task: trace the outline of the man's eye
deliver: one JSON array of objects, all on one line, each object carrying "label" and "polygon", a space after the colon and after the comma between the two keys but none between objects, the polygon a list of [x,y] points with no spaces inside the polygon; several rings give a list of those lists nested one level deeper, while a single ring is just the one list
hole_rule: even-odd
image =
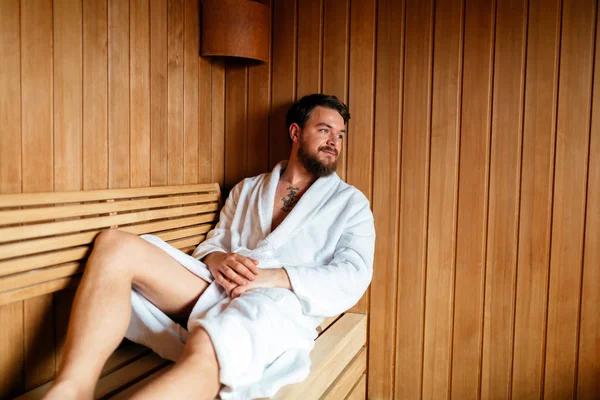
[{"label": "man's eye", "polygon": [[328,130],[326,129],[321,129],[320,131],[323,133],[328,133]]},{"label": "man's eye", "polygon": [[338,137],[338,139],[342,140],[343,139],[343,135],[340,134],[336,137]]}]

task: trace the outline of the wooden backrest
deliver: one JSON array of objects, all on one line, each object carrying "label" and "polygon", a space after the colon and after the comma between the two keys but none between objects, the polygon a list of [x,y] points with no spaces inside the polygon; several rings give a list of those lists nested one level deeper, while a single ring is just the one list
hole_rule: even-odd
[{"label": "wooden backrest", "polygon": [[205,237],[206,233],[214,227],[221,203],[219,184],[197,184],[191,185],[67,192],[57,192],[0,195],[0,305],[60,290],[77,283],[96,235],[104,229],[115,228],[138,235],[152,233],[185,252],[190,253]]}]

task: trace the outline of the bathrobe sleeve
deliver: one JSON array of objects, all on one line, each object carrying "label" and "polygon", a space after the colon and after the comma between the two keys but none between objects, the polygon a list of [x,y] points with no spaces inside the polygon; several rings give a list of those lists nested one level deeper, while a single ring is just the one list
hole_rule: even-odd
[{"label": "bathrobe sleeve", "polygon": [[358,302],[366,290],[372,279],[375,238],[375,233],[373,217],[367,201],[364,206],[348,220],[346,227],[337,244],[333,258],[328,265],[302,266],[283,266],[288,274],[293,290],[299,299],[306,315],[324,317],[335,316],[349,309]]},{"label": "bathrobe sleeve", "polygon": [[243,184],[243,180],[235,186],[231,191],[220,213],[219,221],[213,230],[208,233],[206,240],[199,244],[192,255],[196,259],[201,260],[209,254],[215,252],[230,252],[232,239],[231,226]]}]

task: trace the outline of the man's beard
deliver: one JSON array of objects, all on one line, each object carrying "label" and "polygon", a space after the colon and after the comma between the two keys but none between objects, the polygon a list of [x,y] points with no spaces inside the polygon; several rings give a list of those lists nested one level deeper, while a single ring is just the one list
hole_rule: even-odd
[{"label": "man's beard", "polygon": [[337,150],[331,147],[325,146],[321,147],[318,151],[324,150],[333,151],[336,155],[336,160],[329,164],[326,164],[318,160],[316,154],[310,154],[304,143],[301,136],[300,141],[300,146],[297,154],[298,158],[303,165],[305,169],[317,177],[323,177],[328,176],[335,172],[337,167]]}]

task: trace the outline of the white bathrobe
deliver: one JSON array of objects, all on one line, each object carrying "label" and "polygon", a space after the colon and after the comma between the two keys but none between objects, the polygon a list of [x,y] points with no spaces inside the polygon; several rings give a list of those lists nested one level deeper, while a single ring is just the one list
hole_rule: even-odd
[{"label": "white bathrobe", "polygon": [[[245,399],[273,396],[282,386],[304,380],[309,373],[310,363],[309,355],[317,335],[316,329],[324,317],[337,315],[352,307],[362,296],[371,281],[375,235],[373,218],[368,200],[360,191],[340,180],[337,174],[319,178],[305,193],[279,226],[271,233],[271,226],[276,190],[280,175],[287,165],[285,161],[277,165],[272,172],[245,179],[233,188],[221,212],[218,224],[190,257],[154,236],[144,234],[144,239],[162,249],[188,269],[211,284],[198,300],[188,320],[189,332],[200,326],[208,332],[214,345],[220,367],[221,399]],[[216,282],[201,259],[215,251],[236,253],[259,260],[259,268],[285,268],[294,291],[281,288],[263,288],[252,290],[232,300]],[[189,333],[137,292],[132,291],[132,319],[126,336],[133,341],[146,345],[167,359],[177,360]]]}]

